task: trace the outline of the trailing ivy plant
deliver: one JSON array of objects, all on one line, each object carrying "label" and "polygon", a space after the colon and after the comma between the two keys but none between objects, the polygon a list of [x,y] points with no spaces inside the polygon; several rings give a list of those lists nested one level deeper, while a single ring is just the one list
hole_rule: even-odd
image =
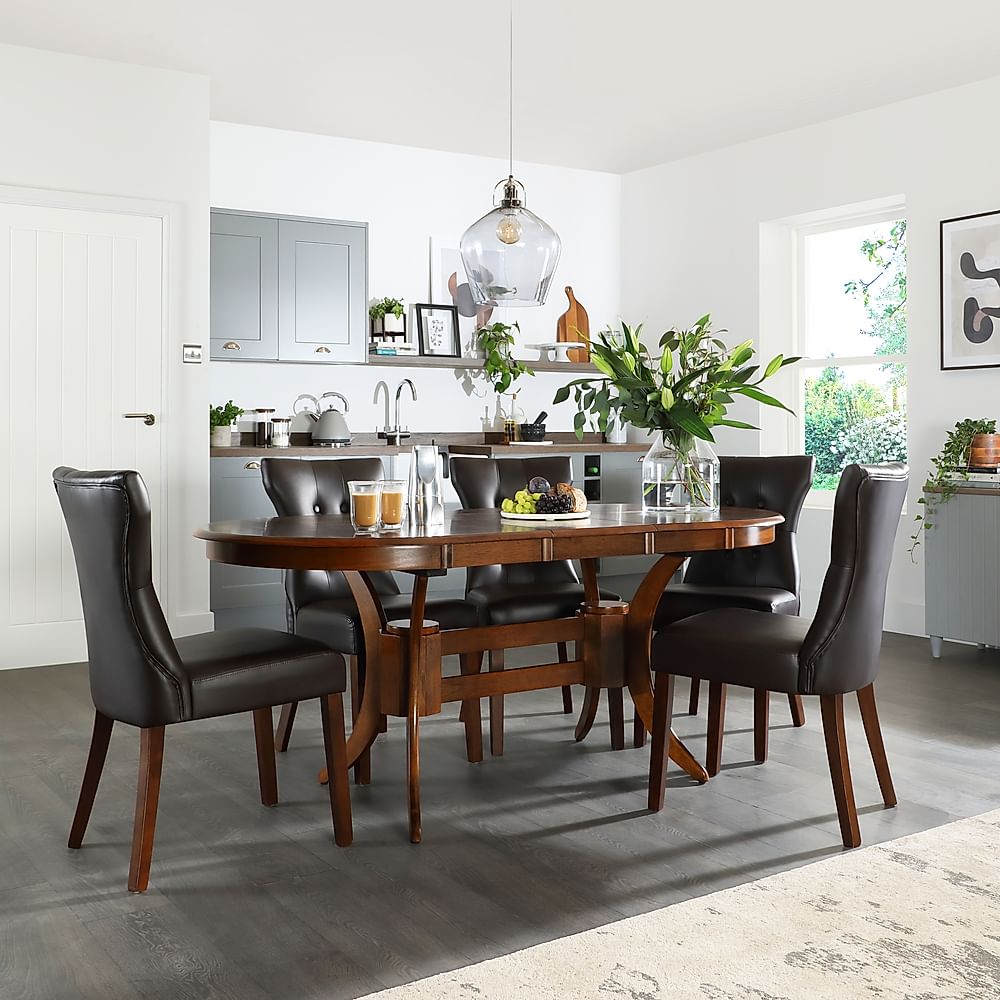
[{"label": "trailing ivy plant", "polygon": [[523,362],[514,359],[510,354],[515,342],[513,330],[520,332],[519,323],[509,324],[497,322],[478,329],[476,334],[479,346],[485,351],[484,370],[495,391],[498,395],[506,393],[517,379],[524,374],[534,376],[535,372]]},{"label": "trailing ivy plant", "polygon": [[402,318],[405,310],[404,304],[400,299],[386,297],[373,303],[369,308],[369,317],[374,320],[383,319],[387,314],[391,314],[398,319]]},{"label": "trailing ivy plant", "polygon": [[961,481],[969,478],[968,467],[971,446],[976,435],[996,433],[996,419],[961,419],[948,433],[941,451],[930,461],[933,468],[927,479],[923,494],[916,503],[923,505],[924,511],[915,515],[916,530],[911,537],[910,555],[912,560],[921,541],[923,532],[933,527],[932,515],[937,508],[948,502],[956,492]]},{"label": "trailing ivy plant", "polygon": [[210,427],[227,427],[231,425],[240,417],[244,414],[244,410],[235,405],[231,399],[226,404],[213,407],[209,404]]}]

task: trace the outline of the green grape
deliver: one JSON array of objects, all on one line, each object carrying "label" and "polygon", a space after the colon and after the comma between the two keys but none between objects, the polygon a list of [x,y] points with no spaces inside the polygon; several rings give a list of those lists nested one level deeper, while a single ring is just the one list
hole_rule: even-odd
[{"label": "green grape", "polygon": [[501,507],[502,511],[510,513],[514,511],[515,507],[514,503],[509,499],[503,499]]}]

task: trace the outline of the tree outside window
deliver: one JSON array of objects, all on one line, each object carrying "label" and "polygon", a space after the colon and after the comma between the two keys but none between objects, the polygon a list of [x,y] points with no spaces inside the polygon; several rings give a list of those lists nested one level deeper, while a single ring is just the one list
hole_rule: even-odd
[{"label": "tree outside window", "polygon": [[800,364],[803,450],[817,458],[813,490],[834,491],[844,468],[853,462],[872,463],[906,460],[906,357],[907,351],[906,220],[896,218],[802,232],[800,246],[800,300],[799,349],[805,358]]}]

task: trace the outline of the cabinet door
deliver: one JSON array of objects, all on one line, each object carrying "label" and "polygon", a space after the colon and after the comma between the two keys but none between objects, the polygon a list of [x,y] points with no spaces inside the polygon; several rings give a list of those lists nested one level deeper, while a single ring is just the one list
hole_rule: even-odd
[{"label": "cabinet door", "polygon": [[[263,488],[259,459],[239,458],[212,458],[210,469],[210,520],[215,521],[249,518],[273,517],[275,511]],[[242,607],[283,606],[285,600],[282,570],[246,567],[213,562],[210,567],[211,606],[213,611]]]},{"label": "cabinet door", "polygon": [[277,284],[278,223],[276,219],[213,212],[211,216],[211,358],[223,360],[276,360],[278,356],[278,307]]},{"label": "cabinet door", "polygon": [[367,274],[367,228],[363,225],[310,222],[281,219],[279,223],[279,358],[284,361],[333,362],[361,362],[365,361]]}]

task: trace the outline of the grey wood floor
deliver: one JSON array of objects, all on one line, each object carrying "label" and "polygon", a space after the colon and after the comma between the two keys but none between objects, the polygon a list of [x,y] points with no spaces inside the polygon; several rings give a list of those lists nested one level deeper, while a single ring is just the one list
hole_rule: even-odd
[{"label": "grey wood floor", "polygon": [[[259,806],[250,716],[177,727],[169,730],[150,892],[132,897],[125,889],[138,743],[136,731],[117,727],[84,849],[73,853],[64,846],[89,738],[91,715],[85,669],[76,665],[0,673],[0,997],[39,1000],[134,998],[344,999],[501,954],[841,853],[816,703],[807,700],[807,727],[791,729],[783,700],[773,699],[770,762],[752,766],[751,702],[744,692],[731,691],[723,774],[701,788],[673,769],[663,814],[644,812],[648,750],[609,751],[604,714],[586,744],[576,746],[557,691],[508,698],[507,756],[469,766],[455,708],[423,725],[424,844],[406,843],[403,732],[398,720],[373,751],[374,784],[353,790],[355,845],[346,851],[334,847],[325,792],[313,780],[323,754],[316,706],[301,710],[291,749],[279,762],[279,807]],[[878,691],[889,756],[901,805],[883,811],[854,703],[848,721],[863,837],[869,845],[1000,807],[1000,653],[946,644],[945,660],[932,662],[925,641],[887,634]],[[679,717],[676,728],[698,754],[704,750],[704,708],[701,718]]]}]

